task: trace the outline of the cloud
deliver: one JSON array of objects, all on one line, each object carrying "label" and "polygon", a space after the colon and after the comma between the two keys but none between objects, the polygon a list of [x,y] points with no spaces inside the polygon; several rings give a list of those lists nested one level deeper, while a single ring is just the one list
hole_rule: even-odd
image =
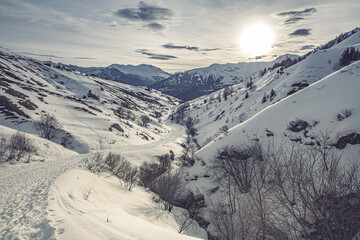
[{"label": "cloud", "polygon": [[164,60],[169,60],[177,58],[176,56],[169,55],[157,54],[149,52],[147,49],[139,49],[135,51],[137,52],[147,56],[151,59]]},{"label": "cloud", "polygon": [[260,59],[265,58],[268,56],[266,55],[263,55],[259,56],[255,56],[255,60],[259,60]]},{"label": "cloud", "polygon": [[305,45],[301,47],[300,50],[307,50],[312,49],[316,47],[315,45]]},{"label": "cloud", "polygon": [[293,24],[299,21],[304,20],[306,19],[302,17],[292,17],[284,21],[285,24]]},{"label": "cloud", "polygon": [[198,51],[199,49],[198,47],[190,46],[174,45],[170,43],[169,44],[161,45],[165,48],[170,49],[184,49],[192,51],[192,50],[194,51]]},{"label": "cloud", "polygon": [[290,16],[294,17],[301,16],[307,16],[312,14],[316,12],[317,11],[316,8],[308,8],[302,11],[292,11],[277,13],[276,15],[280,17],[285,17]]},{"label": "cloud", "polygon": [[27,52],[20,52],[20,54],[28,55],[33,56],[47,57],[52,58],[60,58],[58,59],[64,58],[59,56],[53,55],[43,54],[39,54]]},{"label": "cloud", "polygon": [[141,1],[138,6],[137,8],[128,8],[120,9],[115,12],[115,15],[132,21],[146,21],[167,20],[171,18],[173,14],[172,10],[168,8],[164,8],[156,6],[150,5],[142,1]]},{"label": "cloud", "polygon": [[148,28],[154,31],[157,31],[162,30],[166,27],[161,24],[154,22],[153,22],[145,25],[143,26],[147,28]]},{"label": "cloud", "polygon": [[297,30],[289,34],[289,36],[293,37],[302,36],[309,36],[311,33],[312,29],[297,29]]},{"label": "cloud", "polygon": [[95,59],[97,58],[85,57],[74,57],[71,59],[84,60],[90,60]]},{"label": "cloud", "polygon": [[220,48],[206,48],[202,49],[198,47],[194,46],[182,45],[174,45],[171,43],[167,43],[169,44],[165,44],[161,46],[168,49],[183,49],[191,51],[203,52],[207,52],[220,50]]},{"label": "cloud", "polygon": [[220,48],[210,48],[212,49],[207,48],[206,49],[202,49],[199,51],[207,52],[221,50]]}]

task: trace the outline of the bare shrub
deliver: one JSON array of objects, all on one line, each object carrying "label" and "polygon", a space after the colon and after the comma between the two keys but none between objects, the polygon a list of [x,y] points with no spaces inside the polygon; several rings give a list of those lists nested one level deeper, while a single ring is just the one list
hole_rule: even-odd
[{"label": "bare shrub", "polygon": [[130,192],[133,188],[138,182],[138,169],[136,167],[132,167],[126,171],[123,178],[125,185]]},{"label": "bare shrub", "polygon": [[172,209],[178,200],[180,200],[182,195],[185,193],[185,187],[183,182],[182,181],[181,175],[179,171],[178,171],[174,173],[173,174],[168,171],[154,180],[154,182],[153,180],[149,186],[149,187],[154,193],[158,194],[162,201],[165,210],[171,212]]},{"label": "bare shrub", "polygon": [[148,187],[151,183],[153,181],[158,177],[167,171],[169,171],[171,167],[171,155],[167,154],[162,155],[157,157],[158,162],[152,163],[145,162],[140,166],[139,171],[139,176],[140,180],[143,185],[143,186]]},{"label": "bare shrub", "polygon": [[100,153],[97,152],[84,158],[83,162],[85,167],[90,171],[93,173],[98,173],[102,172],[105,168],[105,163],[103,157],[104,156]]},{"label": "bare shrub", "polygon": [[55,116],[54,114],[48,114],[44,115],[41,115],[40,119],[34,122],[34,126],[37,131],[39,132],[40,136],[41,136],[49,140],[55,137],[60,129],[62,128],[62,126]]},{"label": "bare shrub", "polygon": [[287,129],[293,132],[299,132],[305,129],[310,126],[308,122],[304,120],[298,119],[297,119],[293,121],[290,121],[288,127],[287,125]]},{"label": "bare shrub", "polygon": [[119,154],[113,153],[111,152],[106,156],[105,161],[105,162],[112,172],[117,168],[121,161],[125,160],[125,158]]},{"label": "bare shrub", "polygon": [[7,139],[5,137],[1,136],[0,137],[0,159],[4,156],[7,150]]},{"label": "bare shrub", "polygon": [[27,162],[29,162],[32,155],[36,153],[37,150],[33,143],[25,134],[19,132],[15,132],[10,138],[7,147],[9,152],[8,161],[15,159],[16,161],[20,161],[19,160],[27,155]]},{"label": "bare shrub", "polygon": [[130,191],[132,190],[134,186],[138,183],[138,171],[137,167],[132,167],[131,164],[126,158],[119,154],[112,153],[110,152],[107,156],[105,160],[105,164],[109,167],[113,174],[123,181],[124,184],[126,188]]},{"label": "bare shrub", "polygon": [[337,114],[337,121],[342,121],[342,120],[347,118],[351,116],[353,111],[353,109],[349,110],[351,109],[345,109],[340,112],[342,113]]},{"label": "bare shrub", "polygon": [[220,150],[219,150],[212,163],[211,171],[213,172],[219,182],[229,178],[231,179],[241,193],[248,193],[252,185],[252,182],[255,177],[257,169],[257,161],[262,161],[262,151],[260,146],[258,146],[258,143],[254,143],[251,145],[243,147],[227,146]]},{"label": "bare shrub", "polygon": [[211,168],[216,175],[215,179],[220,183],[225,198],[221,205],[216,205],[210,209],[211,221],[215,234],[221,239],[282,239],[333,240],[337,239],[354,240],[360,229],[360,169],[358,164],[349,164],[341,161],[341,155],[335,149],[330,147],[329,137],[325,134],[319,134],[321,143],[314,147],[309,148],[296,144],[289,145],[283,143],[276,147],[270,143],[264,148],[260,143],[256,144],[251,143],[242,148],[225,148],[218,152]]}]

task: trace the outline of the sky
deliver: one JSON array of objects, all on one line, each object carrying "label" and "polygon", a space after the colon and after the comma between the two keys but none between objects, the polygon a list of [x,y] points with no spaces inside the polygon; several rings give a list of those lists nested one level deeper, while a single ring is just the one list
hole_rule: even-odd
[{"label": "sky", "polygon": [[[343,33],[360,26],[360,1],[356,0],[331,1],[319,0],[251,0],[147,0],[141,1],[105,0],[0,0],[0,46],[38,59],[84,66],[107,66],[114,63],[121,64],[151,64],[171,73],[207,66],[216,63],[229,63],[255,61],[269,61],[281,55],[288,53],[301,55]],[[251,56],[239,46],[244,29],[256,23],[263,23],[274,32],[274,41],[269,52],[260,56]]]}]

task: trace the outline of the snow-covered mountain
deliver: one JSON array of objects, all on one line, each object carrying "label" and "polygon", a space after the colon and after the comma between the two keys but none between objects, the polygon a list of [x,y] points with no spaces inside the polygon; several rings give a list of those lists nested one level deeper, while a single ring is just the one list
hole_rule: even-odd
[{"label": "snow-covered mountain", "polygon": [[[200,145],[203,146],[216,137],[223,133],[222,127],[229,129],[247,120],[261,111],[289,96],[303,89],[329,75],[337,71],[340,56],[347,47],[358,46],[360,42],[360,31],[353,34],[347,39],[327,49],[318,50],[307,55],[307,57],[298,63],[286,68],[280,66],[272,70],[268,70],[263,76],[257,75],[250,80],[232,86],[231,94],[224,101],[224,90],[220,90],[209,95],[198,98],[188,102],[189,107],[185,109],[187,114],[197,121],[198,134],[197,138]],[[343,43],[349,42],[348,45]]]},{"label": "snow-covered mountain", "polygon": [[240,83],[246,80],[261,70],[272,66],[276,62],[280,62],[287,58],[294,59],[300,57],[297,55],[288,54],[278,57],[277,59],[271,62],[245,62],[221,64],[213,64],[207,67],[194,69],[174,74],[167,78],[150,86],[165,93],[184,100],[191,100],[201,96],[209,94],[225,87]]},{"label": "snow-covered mountain", "polygon": [[[34,134],[38,134],[32,125],[34,120],[38,119],[41,114],[53,113],[63,126],[62,135],[52,141],[60,142],[65,135],[71,136],[73,142],[70,146],[78,152],[88,152],[92,149],[102,149],[111,148],[114,143],[121,142],[130,144],[153,141],[165,135],[170,130],[157,120],[167,115],[171,107],[178,103],[177,99],[146,87],[136,87],[116,81],[106,80],[68,69],[61,65],[48,62],[42,62],[13,53],[1,48],[0,53],[0,107],[0,125]],[[145,127],[137,123],[140,115],[148,115],[151,120],[149,127]]]},{"label": "snow-covered mountain", "polygon": [[159,68],[151,65],[141,64],[136,66],[130,65],[113,64],[106,67],[83,67],[72,65],[64,65],[67,67],[74,70],[90,75],[97,76],[104,79],[115,80],[126,83],[136,86],[148,86],[164,79],[170,76],[170,74],[165,72]]}]

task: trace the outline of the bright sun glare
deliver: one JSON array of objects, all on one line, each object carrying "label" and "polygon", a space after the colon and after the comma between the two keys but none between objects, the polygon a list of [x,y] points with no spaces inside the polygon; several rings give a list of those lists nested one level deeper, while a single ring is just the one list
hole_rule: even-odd
[{"label": "bright sun glare", "polygon": [[249,26],[245,28],[241,36],[240,43],[241,51],[248,55],[252,57],[259,56],[266,54],[270,51],[274,42],[274,39],[275,35],[273,31],[270,27],[266,25],[261,23],[257,23]]}]

